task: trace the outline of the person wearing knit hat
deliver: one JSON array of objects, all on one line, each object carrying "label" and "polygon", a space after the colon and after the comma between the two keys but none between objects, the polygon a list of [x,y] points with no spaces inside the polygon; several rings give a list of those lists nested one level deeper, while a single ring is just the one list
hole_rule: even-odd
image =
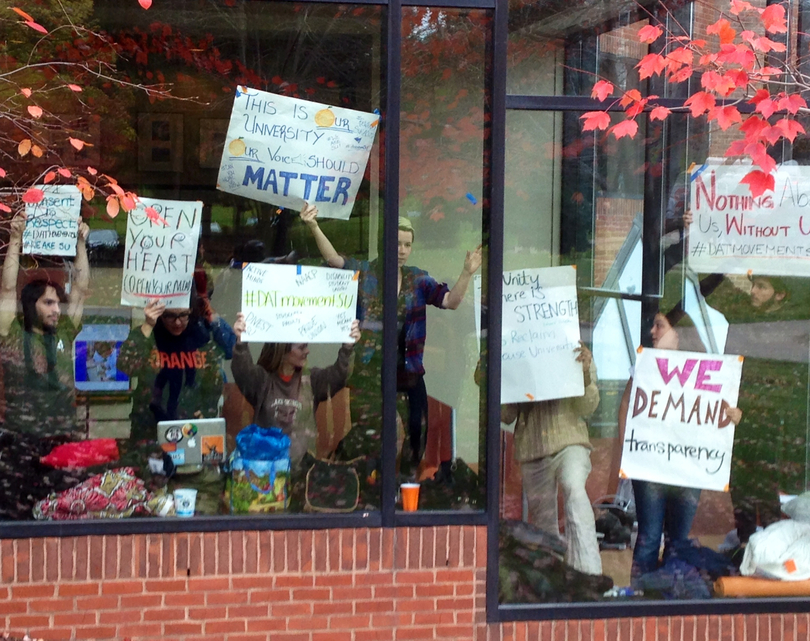
[{"label": "person wearing knit hat", "polygon": [[[413,473],[420,462],[426,438],[427,414],[427,393],[424,381],[423,355],[426,340],[427,318],[426,308],[430,305],[442,309],[457,309],[462,301],[473,275],[483,262],[481,245],[466,254],[462,271],[453,287],[437,281],[426,271],[406,264],[412,251],[415,235],[410,219],[398,217],[398,279],[397,283],[398,353],[397,387],[408,396],[407,432],[409,436]],[[331,267],[351,269],[361,272],[359,315],[364,332],[359,349],[359,362],[352,378],[367,377],[366,386],[370,392],[379,396],[382,312],[380,277],[381,264],[376,261],[363,261],[340,255],[317,224],[317,207],[305,203],[300,216],[310,230],[323,257]],[[363,426],[356,424],[341,444],[341,455],[350,459],[359,456],[379,457],[381,438],[380,416],[367,410],[375,402],[371,399],[353,414]],[[443,478],[451,480],[451,460],[442,460],[440,471]],[[352,390],[354,404],[355,386]]]}]

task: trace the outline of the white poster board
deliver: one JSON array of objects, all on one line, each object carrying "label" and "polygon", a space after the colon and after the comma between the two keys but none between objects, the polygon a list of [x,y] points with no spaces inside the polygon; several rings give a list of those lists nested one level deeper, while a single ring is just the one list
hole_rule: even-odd
[{"label": "white poster board", "polygon": [[755,198],[751,197],[748,185],[739,183],[753,168],[749,166],[706,165],[690,173],[690,202],[693,220],[689,230],[688,263],[695,272],[706,273],[745,274],[749,272],[779,276],[810,276],[810,166],[783,166],[774,171],[775,189]]},{"label": "white poster board", "polygon": [[[581,396],[585,393],[582,365],[576,361],[575,349],[579,346],[580,338],[575,266],[523,269],[503,273],[502,298],[502,348],[501,403],[536,401]],[[477,330],[480,338],[481,278],[477,275],[474,282]]]},{"label": "white poster board", "polygon": [[366,166],[379,121],[379,115],[279,95],[240,86],[237,89],[219,171],[217,188],[223,191],[283,207],[300,210],[303,200],[316,205],[322,218],[349,219]]},{"label": "white poster board", "polygon": [[359,272],[334,268],[250,263],[243,268],[241,311],[245,314],[246,330],[242,335],[242,340],[248,342],[327,343],[344,343],[353,342],[350,336],[352,322],[356,319]]},{"label": "white poster board", "polygon": [[[121,304],[136,307],[144,307],[151,299],[160,299],[169,308],[187,308],[189,304],[198,245],[203,204],[201,201],[180,201],[146,198],[140,198],[138,206],[128,213],[123,272]],[[158,215],[150,217],[145,210],[151,206]]]},{"label": "white poster board", "polygon": [[639,348],[627,416],[620,473],[622,477],[656,482],[671,485],[721,491],[728,491],[729,478],[735,427],[726,414],[725,407],[736,407],[743,364],[742,356],[711,354],[647,348]]},{"label": "white poster board", "polygon": [[35,187],[44,193],[43,199],[38,203],[25,205],[26,222],[22,239],[22,254],[75,256],[82,197],[78,187],[71,185],[38,185]]}]

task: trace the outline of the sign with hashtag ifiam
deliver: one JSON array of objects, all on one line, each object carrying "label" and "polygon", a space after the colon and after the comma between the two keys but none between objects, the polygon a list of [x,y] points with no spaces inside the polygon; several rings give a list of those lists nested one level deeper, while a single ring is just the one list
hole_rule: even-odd
[{"label": "sign with hashtag ifiam", "polygon": [[356,317],[359,272],[334,268],[250,263],[243,268],[241,311],[245,314],[246,331],[242,335],[242,340],[248,342],[316,343],[348,343],[353,341],[350,335],[352,323]]},{"label": "sign with hashtag ifiam", "polygon": [[810,166],[782,166],[772,172],[775,183],[774,189],[756,197],[751,196],[748,185],[740,182],[753,167],[734,165],[729,166],[708,164],[690,171],[690,206],[693,222],[689,228],[687,250],[689,266],[696,272],[707,273],[745,274],[749,272],[778,276],[810,276]]},{"label": "sign with hashtag ifiam", "polygon": [[379,115],[266,92],[239,85],[236,91],[233,108],[222,156],[217,184],[217,189],[244,197],[300,211],[304,201],[315,204],[321,218],[349,219],[366,167],[380,119]]}]

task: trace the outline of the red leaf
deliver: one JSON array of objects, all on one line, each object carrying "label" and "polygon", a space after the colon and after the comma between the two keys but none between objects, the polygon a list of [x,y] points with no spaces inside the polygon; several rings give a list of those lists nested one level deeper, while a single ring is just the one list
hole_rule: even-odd
[{"label": "red leaf", "polygon": [[717,107],[711,110],[708,115],[708,120],[716,120],[721,129],[725,131],[733,124],[741,122],[741,116],[737,108],[732,105],[722,107]]},{"label": "red leaf", "polygon": [[56,171],[63,177],[68,178],[71,176],[71,171],[65,168],[60,168]]},{"label": "red leaf", "polygon": [[756,61],[756,54],[748,47],[742,44],[735,45],[731,44],[724,44],[720,46],[720,51],[717,55],[717,61],[724,64],[738,64],[747,70],[752,70]]},{"label": "red leaf", "polygon": [[797,134],[805,134],[805,129],[798,121],[790,119],[781,119],[775,124],[782,129],[784,137],[788,139],[792,144]]},{"label": "red leaf", "polygon": [[706,33],[711,34],[718,35],[721,44],[727,44],[732,43],[736,35],[736,31],[731,26],[729,22],[725,19],[721,18],[716,22],[706,28]]},{"label": "red leaf", "polygon": [[72,147],[73,146],[77,151],[81,151],[85,145],[84,141],[71,137],[69,137],[69,141]]},{"label": "red leaf", "polygon": [[71,90],[75,92],[81,92],[83,91],[81,87],[75,84],[68,84],[67,87]]},{"label": "red leaf", "polygon": [[146,207],[145,212],[148,218],[152,221],[156,223],[161,224],[165,227],[169,226],[168,222],[163,218],[160,215],[153,207]]},{"label": "red leaf", "polygon": [[663,31],[660,27],[652,25],[648,25],[641,28],[638,33],[638,41],[649,44],[658,39],[663,33]]},{"label": "red leaf", "polygon": [[97,169],[94,168],[90,166],[88,166],[87,169],[88,173],[93,176],[97,175]]},{"label": "red leaf", "polygon": [[725,157],[734,156],[739,156],[744,154],[747,143],[745,140],[735,140],[730,144],[725,153]]},{"label": "red leaf", "polygon": [[775,125],[767,127],[762,130],[761,135],[770,145],[773,145],[780,140],[784,136],[784,132],[780,126]]},{"label": "red leaf", "polygon": [[741,33],[741,36],[744,41],[749,43],[753,49],[762,52],[767,53],[771,51],[782,52],[786,52],[786,47],[784,44],[771,40],[766,37],[760,37],[755,32],[747,30]]},{"label": "red leaf", "polygon": [[138,0],[140,5],[144,10],[148,10],[151,6],[152,4],[152,0]]},{"label": "red leaf", "polygon": [[6,176],[7,175],[5,170],[1,167],[0,168],[0,178],[5,178]]},{"label": "red leaf", "polygon": [[794,115],[798,112],[800,108],[806,108],[807,105],[804,99],[798,94],[792,94],[790,95],[786,95],[779,100],[778,105],[779,110],[785,110]]},{"label": "red leaf", "polygon": [[42,116],[43,110],[39,107],[35,105],[30,105],[26,108],[28,112],[33,118],[38,119]]},{"label": "red leaf", "polygon": [[30,98],[32,94],[32,90],[29,88],[22,88],[19,92],[27,98]]},{"label": "red leaf", "polygon": [[610,117],[607,112],[599,111],[594,111],[590,112],[587,112],[579,118],[585,120],[583,127],[583,131],[600,130],[604,130],[610,125]]},{"label": "red leaf", "polygon": [[625,136],[632,138],[637,134],[638,128],[637,121],[628,119],[623,121],[612,127],[608,132],[613,134],[617,140]]},{"label": "red leaf", "polygon": [[11,9],[26,21],[29,22],[33,22],[34,18],[27,13],[20,9],[16,7],[12,7]]},{"label": "red leaf", "polygon": [[764,144],[760,143],[753,143],[746,146],[745,153],[750,156],[754,163],[767,173],[770,173],[776,166],[775,160],[767,154],[767,150]]},{"label": "red leaf", "polygon": [[673,83],[677,83],[682,82],[687,80],[691,77],[693,72],[693,68],[690,64],[682,67],[670,75],[669,81]]},{"label": "red leaf", "polygon": [[693,117],[697,117],[714,108],[716,101],[714,96],[706,92],[697,92],[691,96],[685,101],[684,105],[690,108],[691,113]]},{"label": "red leaf", "polygon": [[639,76],[641,80],[656,75],[660,75],[666,67],[667,63],[666,59],[661,54],[651,53],[644,56],[636,66],[639,70]]},{"label": "red leaf", "polygon": [[620,101],[620,105],[623,107],[626,107],[635,101],[639,101],[643,98],[640,93],[637,89],[631,89],[625,92]]},{"label": "red leaf", "polygon": [[749,172],[741,181],[741,184],[747,184],[753,197],[757,197],[760,196],[767,191],[772,191],[775,185],[775,181],[773,175],[757,170]]},{"label": "red leaf", "polygon": [[613,93],[614,87],[610,82],[603,80],[599,80],[594,85],[591,92],[591,97],[596,98],[600,101],[604,101],[607,97]]},{"label": "red leaf", "polygon": [[661,106],[657,106],[651,110],[650,115],[650,119],[654,121],[657,120],[664,120],[668,117],[671,112],[668,108]]},{"label": "red leaf", "polygon": [[47,184],[51,182],[55,179],[56,175],[55,171],[50,171],[45,174],[43,181],[46,185]]},{"label": "red leaf", "polygon": [[753,11],[755,8],[750,3],[743,0],[731,0],[730,5],[730,12],[734,15],[738,15],[742,12],[747,11]]},{"label": "red leaf", "polygon": [[726,72],[725,76],[729,78],[734,84],[738,88],[743,87],[747,85],[749,80],[748,74],[742,69],[733,69]]},{"label": "red leaf", "polygon": [[26,21],[25,24],[31,28],[39,32],[44,34],[48,34],[48,31],[41,25],[31,20],[32,21]]},{"label": "red leaf", "polygon": [[760,18],[766,30],[771,33],[786,33],[787,29],[784,6],[780,4],[771,4],[761,12]]},{"label": "red leaf", "polygon": [[715,92],[724,97],[729,95],[735,88],[733,80],[714,71],[705,71],[701,77],[701,84],[704,89],[715,91]]},{"label": "red leaf", "polygon": [[769,126],[768,123],[759,116],[756,115],[748,117],[745,122],[740,126],[740,130],[746,135],[746,140],[749,142],[754,141],[759,138],[761,132],[765,127]]},{"label": "red leaf", "polygon": [[668,65],[674,63],[678,65],[692,65],[694,57],[693,52],[689,49],[685,47],[681,47],[670,52],[667,56]]},{"label": "red leaf", "polygon": [[22,197],[23,202],[30,204],[34,204],[38,203],[42,201],[44,197],[44,192],[41,190],[33,187],[28,189]]},{"label": "red leaf", "polygon": [[12,211],[12,209],[6,205],[1,203],[0,204],[0,211],[6,212],[7,213],[11,213]]},{"label": "red leaf", "polygon": [[777,101],[768,98],[762,100],[757,103],[755,111],[762,113],[765,118],[769,118],[777,109],[778,105]]}]

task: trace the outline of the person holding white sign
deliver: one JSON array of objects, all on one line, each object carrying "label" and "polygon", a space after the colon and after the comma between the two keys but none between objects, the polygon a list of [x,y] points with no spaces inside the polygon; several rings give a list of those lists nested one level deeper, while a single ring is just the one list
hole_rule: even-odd
[{"label": "person holding white sign", "polygon": [[354,320],[351,327],[351,336],[354,342],[343,344],[339,350],[336,362],[328,367],[305,370],[309,351],[308,344],[266,343],[256,365],[246,343],[242,342],[242,335],[246,329],[245,315],[240,312],[233,328],[237,338],[232,364],[234,379],[240,391],[254,408],[253,422],[262,427],[278,427],[291,439],[290,460],[294,473],[301,462],[308,449],[312,449],[317,433],[315,414],[318,404],[345,387],[355,343],[360,338],[359,321]]},{"label": "person holding white sign", "polygon": [[[482,261],[482,249],[481,245],[466,254],[462,271],[452,288],[433,279],[428,272],[406,264],[412,251],[415,238],[413,227],[407,218],[400,217],[398,228],[398,355],[397,390],[406,393],[408,400],[408,432],[414,473],[421,460],[426,435],[423,431],[423,422],[427,425],[427,394],[424,378],[423,354],[426,340],[427,322],[426,306],[430,305],[443,309],[457,309],[461,303],[474,273],[480,268]],[[302,220],[309,228],[323,257],[330,266],[358,271],[364,275],[360,286],[360,319],[364,328],[371,330],[365,335],[360,353],[360,363],[354,377],[361,378],[365,373],[369,387],[375,377],[378,383],[380,365],[372,366],[372,359],[381,357],[380,340],[382,321],[382,303],[380,294],[379,273],[381,266],[377,261],[363,261],[339,255],[317,223],[317,207],[305,203],[300,214]],[[367,417],[370,422],[362,427],[356,425],[341,443],[342,455],[349,459],[364,455],[379,458],[380,434],[380,415],[371,416],[365,407],[353,415]],[[451,482],[451,461],[441,461],[440,473],[446,481]],[[378,395],[378,388],[373,392]]]},{"label": "person holding white sign", "polygon": [[[638,533],[633,552],[631,576],[634,581],[643,575],[658,569],[661,538],[663,533],[665,538],[664,561],[668,558],[670,551],[679,544],[688,541],[694,517],[697,511],[701,493],[700,489],[632,479],[637,515]],[[686,316],[679,302],[668,314],[656,313],[651,331],[652,348],[678,350],[681,346],[681,338],[675,326]],[[628,381],[619,409],[619,448],[623,443],[633,381],[632,376]],[[726,408],[726,414],[736,426],[741,419],[743,413],[737,408]],[[692,348],[688,351],[705,351]]]},{"label": "person holding white sign", "polygon": [[509,424],[517,420],[515,428],[515,458],[520,464],[524,492],[528,500],[530,522],[545,531],[559,536],[558,505],[558,491],[562,489],[565,514],[566,563],[575,569],[588,574],[601,575],[602,567],[592,505],[586,490],[586,482],[591,470],[590,452],[591,446],[585,418],[594,413],[600,401],[595,365],[590,351],[581,341],[576,360],[581,363],[584,378],[585,392],[582,396],[527,403],[506,404],[501,406],[501,422]]},{"label": "person holding white sign", "polygon": [[[26,218],[23,213],[12,220],[8,247],[2,272],[2,286],[0,290],[0,347],[4,372],[6,409],[4,428],[15,432],[45,436],[77,432],[73,356],[73,342],[81,327],[84,304],[89,288],[89,266],[86,244],[89,228],[80,218],[76,254],[72,269],[73,279],[70,294],[66,296],[61,285],[45,278],[26,283],[21,292],[22,318],[17,318],[17,283],[20,264],[19,259]],[[61,306],[67,302],[66,312],[63,316]]]}]

